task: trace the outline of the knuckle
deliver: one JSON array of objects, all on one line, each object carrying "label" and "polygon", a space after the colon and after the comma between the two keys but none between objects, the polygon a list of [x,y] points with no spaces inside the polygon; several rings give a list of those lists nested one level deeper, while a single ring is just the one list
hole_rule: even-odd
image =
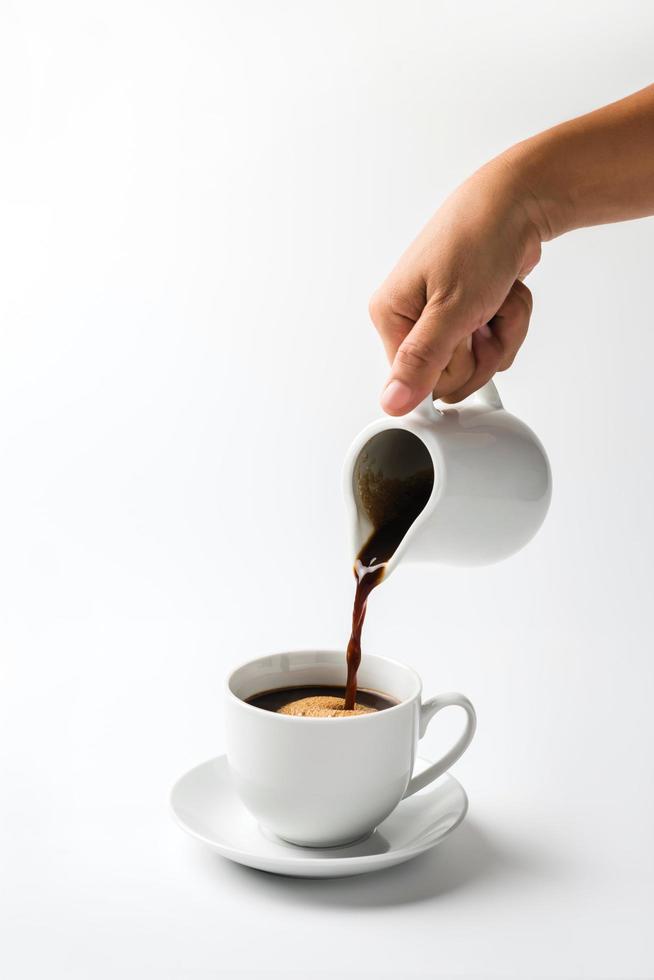
[{"label": "knuckle", "polygon": [[[385,335],[398,332],[398,325],[403,322],[403,317],[398,315],[394,305],[393,292],[384,286],[373,294],[369,302],[369,314],[373,324],[377,330]],[[403,336],[407,329],[405,324]]]},{"label": "knuckle", "polygon": [[519,280],[517,280],[512,289],[512,296],[517,304],[519,304],[526,309],[528,317],[530,316],[533,310],[533,296],[530,289],[523,283]]},{"label": "knuckle", "polygon": [[513,364],[518,353],[519,346],[509,350],[503,354],[497,367],[497,370],[503,372],[510,368]]},{"label": "knuckle", "polygon": [[444,327],[454,343],[458,343],[469,334],[473,325],[485,323],[489,321],[488,307],[481,296],[474,297],[467,292],[462,282],[458,282],[452,285],[443,285],[431,294],[424,310],[423,317],[432,328],[441,331]]},{"label": "knuckle", "polygon": [[412,323],[417,320],[424,306],[425,299],[416,288],[402,279],[389,279],[374,293],[369,302],[369,311],[371,318],[375,323],[399,320]]},{"label": "knuckle", "polygon": [[369,316],[376,326],[386,316],[390,313],[390,305],[386,296],[381,290],[377,290],[370,299],[368,306]]},{"label": "knuckle", "polygon": [[454,275],[447,278],[440,276],[438,281],[434,281],[428,284],[429,296],[429,305],[441,310],[446,310],[459,304],[462,298],[462,280],[460,275]]},{"label": "knuckle", "polygon": [[412,370],[421,369],[429,366],[432,362],[434,357],[432,349],[428,342],[418,339],[406,339],[400,346],[397,351],[396,358],[399,364]]}]

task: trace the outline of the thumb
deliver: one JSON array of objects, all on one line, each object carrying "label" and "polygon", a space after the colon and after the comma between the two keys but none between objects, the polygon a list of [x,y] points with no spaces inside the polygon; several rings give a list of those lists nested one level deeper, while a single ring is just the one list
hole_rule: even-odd
[{"label": "thumb", "polygon": [[381,397],[381,407],[389,414],[395,416],[404,415],[415,407],[434,390],[441,374],[448,365],[458,343],[465,335],[474,329],[474,323],[466,324],[460,312],[451,308],[446,311],[439,307],[425,307],[422,314],[398,348],[392,364],[390,376]]}]

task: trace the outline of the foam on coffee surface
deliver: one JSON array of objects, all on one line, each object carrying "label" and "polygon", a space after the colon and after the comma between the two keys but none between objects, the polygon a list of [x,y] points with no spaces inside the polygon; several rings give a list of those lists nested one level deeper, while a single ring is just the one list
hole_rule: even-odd
[{"label": "foam on coffee surface", "polygon": [[334,717],[332,718],[350,717],[382,711],[398,704],[397,699],[378,691],[363,688],[357,689],[356,702],[353,710],[345,709],[346,689],[340,685],[306,685],[272,689],[253,695],[247,699],[247,703],[255,707],[271,712],[298,717],[315,718]]},{"label": "foam on coffee surface", "polygon": [[345,701],[343,697],[338,697],[321,695],[300,698],[289,702],[277,708],[277,713],[301,717],[312,717],[316,718],[329,717],[346,717],[377,712],[376,708],[356,703],[353,710],[344,710]]}]

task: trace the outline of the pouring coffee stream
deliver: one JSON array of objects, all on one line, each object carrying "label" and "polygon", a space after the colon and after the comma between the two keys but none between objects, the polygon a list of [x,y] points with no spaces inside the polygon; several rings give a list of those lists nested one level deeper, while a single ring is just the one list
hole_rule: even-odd
[{"label": "pouring coffee stream", "polygon": [[[381,445],[375,446],[375,439],[371,440],[358,461],[356,475],[359,497],[373,526],[372,532],[357,555],[354,566],[356,585],[352,621],[352,630],[347,649],[347,680],[344,709],[353,710],[357,689],[357,673],[361,659],[361,636],[369,594],[383,579],[388,563],[418,515],[424,508],[431,494],[434,483],[433,465],[426,449],[415,436],[404,432],[403,445],[407,438],[414,446],[404,446],[404,451],[386,460]],[[387,444],[389,439],[380,440]]]}]

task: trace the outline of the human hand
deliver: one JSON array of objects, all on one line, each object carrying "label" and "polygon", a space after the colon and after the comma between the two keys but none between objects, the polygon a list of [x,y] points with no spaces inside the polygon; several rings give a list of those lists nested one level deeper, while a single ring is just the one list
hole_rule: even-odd
[{"label": "human hand", "polygon": [[532,308],[531,294],[521,281],[539,261],[541,243],[576,228],[654,215],[654,84],[621,100],[559,125],[518,144],[476,172],[439,209],[374,296],[369,307],[393,367],[382,397],[382,406],[390,415],[403,415],[418,405],[431,392],[449,402],[459,401],[486,383],[497,372],[510,366],[525,337]]},{"label": "human hand", "polygon": [[539,261],[542,236],[534,203],[509,161],[501,157],[474,173],[438,210],[370,301],[370,313],[393,367],[381,399],[383,408],[391,415],[403,415],[422,401],[430,392],[448,402],[457,402],[482,386],[496,373],[510,367],[527,333],[532,307],[531,291],[521,281]]}]

